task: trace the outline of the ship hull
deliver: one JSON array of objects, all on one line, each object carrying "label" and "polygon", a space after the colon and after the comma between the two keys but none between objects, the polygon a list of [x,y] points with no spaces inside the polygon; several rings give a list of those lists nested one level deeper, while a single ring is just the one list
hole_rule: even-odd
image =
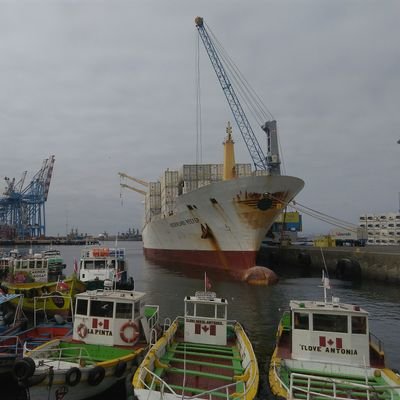
[{"label": "ship hull", "polygon": [[222,181],[211,184],[177,197],[173,215],[155,217],[146,224],[143,230],[144,253],[147,258],[156,262],[166,264],[174,263],[183,265],[204,267],[227,272],[236,278],[243,276],[243,272],[255,265],[257,253],[261,243],[272,224],[283,210],[285,204],[292,200],[305,184],[301,179],[287,176],[250,176],[227,181]]}]

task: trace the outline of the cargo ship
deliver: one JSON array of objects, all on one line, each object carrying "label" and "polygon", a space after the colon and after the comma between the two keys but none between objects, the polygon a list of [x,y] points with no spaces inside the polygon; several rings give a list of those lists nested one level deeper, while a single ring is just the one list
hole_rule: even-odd
[{"label": "cargo ship", "polygon": [[235,164],[234,145],[231,129],[229,125],[227,129],[228,134],[224,142],[224,164],[185,164],[178,170],[165,170],[158,182],[149,182],[145,202],[145,222],[142,234],[145,257],[159,263],[201,267],[219,270],[239,279],[243,279],[247,270],[256,266],[256,256],[262,241],[273,223],[283,211],[286,206],[304,186],[304,181],[296,177],[273,174],[264,170],[252,171],[251,164]]}]

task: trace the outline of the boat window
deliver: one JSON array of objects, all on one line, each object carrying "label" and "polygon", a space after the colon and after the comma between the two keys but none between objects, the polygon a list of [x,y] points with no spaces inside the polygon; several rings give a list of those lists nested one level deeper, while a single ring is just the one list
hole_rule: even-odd
[{"label": "boat window", "polygon": [[132,319],[132,304],[130,303],[117,303],[116,306],[116,318]]},{"label": "boat window", "polygon": [[103,301],[93,300],[91,301],[90,314],[91,316],[102,317],[112,317],[113,315],[113,302],[109,301]]},{"label": "boat window", "polygon": [[217,318],[223,319],[221,318],[226,318],[226,306],[217,306]]},{"label": "boat window", "polygon": [[33,268],[31,269],[35,268],[35,262],[36,261],[33,260],[29,261],[29,268]]},{"label": "boat window", "polygon": [[105,269],[106,265],[105,264],[105,260],[96,260],[95,263],[95,269]]},{"label": "boat window", "polygon": [[37,260],[36,268],[42,268],[43,267],[42,262],[42,260]]},{"label": "boat window", "polygon": [[341,315],[319,314],[313,314],[313,331],[319,331],[338,332],[347,333],[348,331],[348,324],[346,315]]},{"label": "boat window", "polygon": [[140,302],[138,301],[137,300],[134,304],[134,316],[135,320],[139,315],[140,317]]},{"label": "boat window", "polygon": [[23,260],[22,263],[22,269],[27,269],[28,267],[28,262],[29,264],[28,260]]},{"label": "boat window", "polygon": [[194,304],[192,303],[186,303],[186,315],[190,316],[194,316]]},{"label": "boat window", "polygon": [[204,317],[215,318],[215,309],[214,305],[210,306],[211,305],[201,304],[197,304],[196,307],[196,316],[200,317]]},{"label": "boat window", "polygon": [[92,261],[87,261],[85,264],[85,269],[94,269],[94,262]]},{"label": "boat window", "polygon": [[307,313],[294,312],[294,327],[295,329],[299,329],[308,330],[309,328],[309,314]]},{"label": "boat window", "polygon": [[352,316],[352,333],[355,334],[366,334],[366,317],[364,316]]},{"label": "boat window", "polygon": [[76,314],[83,315],[87,315],[88,307],[88,300],[84,299],[78,299],[77,301]]}]

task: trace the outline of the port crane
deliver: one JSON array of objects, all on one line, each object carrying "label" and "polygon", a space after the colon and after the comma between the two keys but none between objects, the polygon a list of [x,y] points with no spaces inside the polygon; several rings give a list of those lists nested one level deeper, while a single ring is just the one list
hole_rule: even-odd
[{"label": "port crane", "polygon": [[41,169],[36,173],[28,184],[24,187],[27,171],[24,171],[20,180],[15,184],[15,178],[11,179],[7,177],[4,178],[6,182],[6,188],[0,200],[0,225],[11,227],[15,229],[18,238],[38,238],[46,234],[45,207],[45,203],[47,200],[55,159],[54,154],[43,161]]},{"label": "port crane", "polygon": [[135,191],[143,195],[146,195],[146,191],[142,190],[126,184],[122,183],[120,183],[120,186],[123,188],[127,188],[131,190]]},{"label": "port crane", "polygon": [[[261,125],[261,129],[267,134],[267,157],[265,156],[261,147],[256,137],[230,80],[218,51],[205,26],[204,20],[200,17],[195,17],[195,24],[211,62],[239,129],[247,147],[256,170],[266,170],[272,175],[280,175],[280,167],[279,152],[276,120],[271,120],[266,122]],[[251,95],[246,99],[250,99]]]}]

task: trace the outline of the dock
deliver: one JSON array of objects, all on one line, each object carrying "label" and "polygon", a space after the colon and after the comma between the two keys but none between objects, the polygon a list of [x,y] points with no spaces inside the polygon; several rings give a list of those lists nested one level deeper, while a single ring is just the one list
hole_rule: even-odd
[{"label": "dock", "polygon": [[330,276],[348,280],[359,280],[363,279],[376,280],[384,282],[396,283],[400,283],[400,246],[376,246],[354,247],[326,247],[322,248],[310,246],[286,245],[288,246],[269,246],[263,245],[259,252],[257,261],[259,265],[270,267],[279,275],[280,268],[293,268],[304,270],[304,269],[316,272],[322,269],[325,261]]}]

